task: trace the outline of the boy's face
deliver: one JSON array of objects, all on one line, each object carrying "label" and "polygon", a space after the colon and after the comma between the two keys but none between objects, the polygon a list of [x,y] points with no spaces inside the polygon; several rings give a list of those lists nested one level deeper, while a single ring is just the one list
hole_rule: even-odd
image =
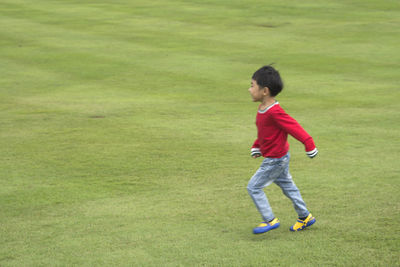
[{"label": "boy's face", "polygon": [[262,101],[267,94],[267,88],[261,88],[254,79],[253,81],[252,79],[251,83],[251,87],[248,89],[253,100],[253,102],[257,102]]}]

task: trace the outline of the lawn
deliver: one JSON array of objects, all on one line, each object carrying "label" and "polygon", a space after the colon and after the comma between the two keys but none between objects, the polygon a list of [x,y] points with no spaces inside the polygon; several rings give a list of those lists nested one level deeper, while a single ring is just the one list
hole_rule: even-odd
[{"label": "lawn", "polygon": [[[400,7],[397,1],[325,1],[154,0],[83,0],[1,0],[0,8],[0,266],[400,266],[400,166],[400,91],[399,87],[400,59]],[[247,91],[253,72],[263,65],[272,63],[280,71],[286,87],[278,97],[282,107],[302,124],[313,137],[320,152],[312,161],[305,155],[303,145],[291,137],[291,173],[317,223],[305,231],[293,234],[288,228],[297,220],[293,207],[277,186],[271,185],[266,191],[275,214],[281,220],[281,228],[262,235],[252,235],[252,228],[262,221],[246,190],[247,183],[262,161],[250,158],[250,148],[256,136],[255,118],[257,107]]]}]

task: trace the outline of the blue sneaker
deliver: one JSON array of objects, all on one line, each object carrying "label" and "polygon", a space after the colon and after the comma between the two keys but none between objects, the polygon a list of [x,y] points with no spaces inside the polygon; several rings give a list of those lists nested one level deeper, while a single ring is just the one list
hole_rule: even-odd
[{"label": "blue sneaker", "polygon": [[274,218],[271,222],[267,223],[268,222],[263,222],[257,227],[253,229],[253,233],[255,234],[259,234],[264,233],[277,228],[280,226],[280,223],[278,219],[276,218]]}]

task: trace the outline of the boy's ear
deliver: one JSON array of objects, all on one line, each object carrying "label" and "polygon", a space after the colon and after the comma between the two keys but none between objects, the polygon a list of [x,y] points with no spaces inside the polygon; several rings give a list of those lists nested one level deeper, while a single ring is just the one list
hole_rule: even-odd
[{"label": "boy's ear", "polygon": [[270,95],[270,91],[268,87],[264,87],[263,90],[263,94],[266,95]]}]

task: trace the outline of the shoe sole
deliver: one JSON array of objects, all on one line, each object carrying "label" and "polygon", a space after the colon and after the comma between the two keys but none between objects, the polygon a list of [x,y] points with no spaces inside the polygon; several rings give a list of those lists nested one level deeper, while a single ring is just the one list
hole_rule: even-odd
[{"label": "shoe sole", "polygon": [[268,229],[264,230],[259,229],[261,230],[259,230],[253,229],[253,234],[260,234],[265,233],[271,230],[278,228],[280,225],[280,223],[278,223],[274,225],[269,227],[264,227]]}]

